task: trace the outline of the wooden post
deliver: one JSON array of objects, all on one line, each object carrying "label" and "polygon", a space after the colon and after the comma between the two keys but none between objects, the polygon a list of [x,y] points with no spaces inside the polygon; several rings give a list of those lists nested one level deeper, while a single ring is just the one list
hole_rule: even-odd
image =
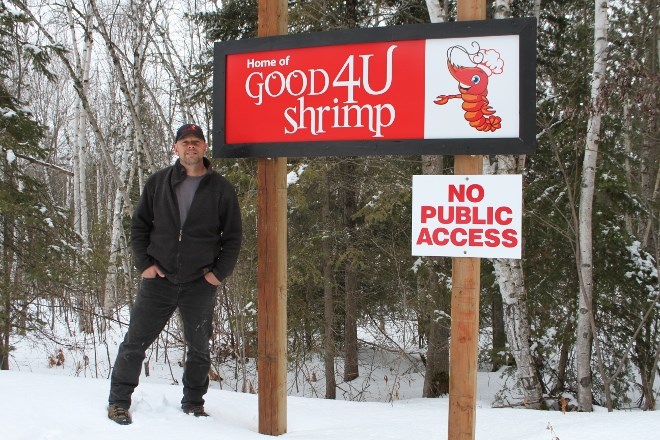
[{"label": "wooden post", "polygon": [[[450,350],[448,440],[475,440],[477,372],[480,292],[480,258],[461,258],[452,258],[452,280]],[[454,174],[482,174],[482,156],[455,156]]]},{"label": "wooden post", "polygon": [[[287,217],[286,158],[258,158],[258,280],[258,393],[259,433],[274,436],[286,433],[287,427],[286,377],[287,363],[287,278]],[[283,0],[258,0],[258,37],[287,34],[287,2]]]},{"label": "wooden post", "polygon": [[[453,258],[452,265],[451,329],[449,395],[448,439],[455,440],[475,440],[477,372],[479,321],[480,277],[480,258]],[[458,20],[481,20],[486,18],[486,0],[457,0]],[[474,156],[455,156],[454,175],[469,175],[482,174],[483,168],[482,155]]]},{"label": "wooden post", "polygon": [[287,413],[286,409],[287,329],[287,319],[286,244],[287,240],[286,195],[286,158],[259,159],[258,168],[258,359],[258,385],[259,433],[270,435],[280,435],[286,432]]}]

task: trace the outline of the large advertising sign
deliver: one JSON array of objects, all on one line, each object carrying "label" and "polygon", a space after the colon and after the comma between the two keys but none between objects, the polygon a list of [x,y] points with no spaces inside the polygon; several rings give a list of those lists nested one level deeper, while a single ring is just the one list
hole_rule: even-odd
[{"label": "large advertising sign", "polygon": [[215,157],[338,156],[345,155],[426,154],[509,154],[534,152],[535,143],[535,18],[404,26],[261,38],[216,43],[214,52],[213,151]]},{"label": "large advertising sign", "polygon": [[414,175],[413,179],[412,222],[412,256],[434,256],[520,259],[522,246],[522,175]]}]

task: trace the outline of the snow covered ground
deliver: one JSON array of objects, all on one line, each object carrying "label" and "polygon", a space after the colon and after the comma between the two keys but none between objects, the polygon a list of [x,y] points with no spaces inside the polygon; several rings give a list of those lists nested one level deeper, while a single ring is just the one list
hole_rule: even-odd
[{"label": "snow covered ground", "polygon": [[[136,391],[132,411],[134,423],[129,426],[119,426],[105,417],[108,380],[12,371],[2,371],[0,375],[0,424],[1,438],[9,440],[81,440],[214,439],[250,440],[271,437],[258,434],[257,395],[213,389],[208,393],[206,407],[212,418],[200,419],[185,415],[179,410],[180,386],[143,382]],[[447,439],[448,399],[406,399],[390,403],[374,402],[331,401],[317,398],[288,397],[287,433],[280,438],[298,440]],[[600,407],[593,413],[568,413],[505,408],[492,409],[488,396],[494,391],[493,375],[484,373],[479,376],[480,399],[477,410],[476,438],[487,440],[564,440],[571,439],[590,440],[651,440],[660,438],[660,412],[616,411],[610,414]]]},{"label": "snow covered ground", "polygon": [[[108,373],[121,337],[121,328],[115,328],[95,338],[80,335],[56,341],[33,340],[30,336],[13,340],[16,349],[11,353],[10,371],[0,371],[0,440],[114,440],[223,439],[240,440],[272,438],[258,434],[258,398],[256,394],[238,392],[241,374],[236,375],[235,364],[228,361],[219,374],[226,379],[221,383],[213,381],[206,397],[206,409],[212,416],[207,419],[198,419],[180,412],[181,386],[181,369],[176,361],[180,355],[176,349],[150,351],[150,376],[143,377],[135,393],[132,409],[133,425],[121,426],[107,419],[106,410],[109,386]],[[423,378],[416,358],[389,351],[378,351],[365,344],[361,352],[360,378],[348,384],[339,381],[336,401],[324,400],[323,367],[312,355],[289,365],[289,387],[287,431],[281,438],[298,440],[447,439],[448,398],[421,399]],[[480,372],[478,378],[478,401],[476,415],[476,438],[482,440],[655,440],[660,439],[660,412],[644,412],[634,409],[609,412],[599,407],[592,413],[528,410],[517,407],[495,408],[520,401],[510,379],[499,373]],[[49,366],[49,356],[56,357],[60,348],[64,361],[61,365]],[[257,387],[252,358],[246,376]]]}]

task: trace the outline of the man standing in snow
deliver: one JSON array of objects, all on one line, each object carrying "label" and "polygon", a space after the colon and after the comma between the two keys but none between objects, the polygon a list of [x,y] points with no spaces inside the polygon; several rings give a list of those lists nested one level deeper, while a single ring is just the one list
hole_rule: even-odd
[{"label": "man standing in snow", "polygon": [[241,216],[235,189],[227,179],[211,169],[211,162],[204,157],[207,146],[202,129],[193,123],[180,126],[176,134],[174,146],[178,159],[174,164],[155,173],[148,179],[132,218],[132,247],[136,261],[136,266],[143,276],[131,315],[129,328],[121,345],[112,371],[108,415],[111,420],[123,425],[132,423],[130,414],[131,396],[138,382],[146,350],[157,338],[177,308],[181,316],[187,353],[182,381],[183,387],[182,410],[197,417],[209,416],[204,409],[204,396],[208,390],[210,361],[209,342],[212,332],[212,320],[218,285],[233,271],[238,257],[242,236]]}]

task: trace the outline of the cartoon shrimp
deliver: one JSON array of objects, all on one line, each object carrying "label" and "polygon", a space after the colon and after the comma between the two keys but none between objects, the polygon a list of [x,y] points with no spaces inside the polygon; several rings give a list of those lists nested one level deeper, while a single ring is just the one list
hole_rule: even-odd
[{"label": "cartoon shrimp", "polygon": [[480,131],[494,131],[501,128],[501,117],[494,115],[495,111],[491,107],[487,98],[489,77],[494,74],[502,74],[504,62],[500,57],[500,53],[493,49],[480,49],[478,43],[474,42],[471,44],[477,48],[476,52],[470,54],[463,46],[451,46],[447,52],[447,63],[450,74],[459,82],[458,87],[460,94],[452,95],[440,95],[433,102],[438,105],[444,105],[451,99],[462,98],[462,108],[465,112],[464,117],[472,127]]}]

